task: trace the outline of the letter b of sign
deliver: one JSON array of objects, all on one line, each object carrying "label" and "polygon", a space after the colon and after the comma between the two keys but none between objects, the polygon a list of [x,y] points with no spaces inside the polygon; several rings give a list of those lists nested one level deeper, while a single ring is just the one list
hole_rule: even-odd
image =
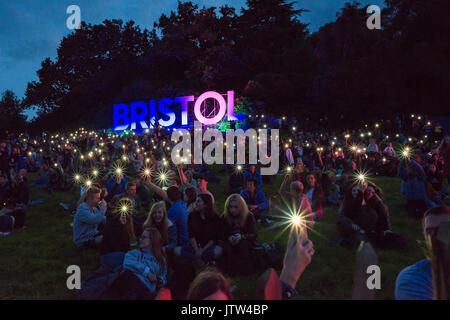
[{"label": "letter b of sign", "polygon": [[366,282],[367,288],[370,290],[377,289],[381,289],[381,274],[380,267],[376,265],[371,265],[367,267],[367,274],[371,274],[368,278]]},{"label": "letter b of sign", "polygon": [[67,274],[71,274],[67,279],[66,284],[68,289],[70,290],[77,289],[81,289],[81,271],[79,266],[75,265],[69,265],[66,271]]},{"label": "letter b of sign", "polygon": [[80,28],[81,18],[81,11],[79,6],[75,5],[71,5],[67,7],[66,13],[71,15],[67,18],[66,23],[67,28],[71,30]]},{"label": "letter b of sign", "polygon": [[366,11],[368,14],[372,14],[367,18],[366,25],[369,30],[377,29],[381,29],[381,11],[379,6],[375,5],[371,5],[369,6],[368,6]]}]

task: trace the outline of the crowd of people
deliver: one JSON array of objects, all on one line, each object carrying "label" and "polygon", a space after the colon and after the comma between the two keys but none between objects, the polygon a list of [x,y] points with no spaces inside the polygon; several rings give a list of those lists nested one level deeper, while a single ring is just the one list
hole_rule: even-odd
[{"label": "crowd of people", "polygon": [[[402,183],[400,191],[405,199],[405,209],[410,218],[424,221],[425,233],[439,229],[440,223],[448,223],[450,214],[443,201],[449,198],[450,156],[450,137],[443,136],[439,126],[417,115],[402,119],[382,121],[356,129],[339,132],[307,129],[295,120],[275,119],[262,115],[249,117],[248,124],[254,128],[271,127],[280,129],[280,167],[281,183],[270,195],[263,192],[263,186],[275,184],[276,176],[261,176],[257,164],[217,165],[213,167],[191,163],[175,165],[171,159],[172,149],[176,142],[171,140],[170,130],[163,128],[118,134],[110,131],[88,131],[82,128],[72,133],[43,133],[35,138],[25,134],[6,133],[0,145],[0,200],[3,207],[0,212],[0,232],[7,234],[24,227],[27,207],[30,203],[27,176],[29,172],[37,173],[34,185],[50,193],[71,192],[78,197],[72,204],[62,206],[75,214],[72,225],[74,245],[87,250],[98,250],[101,256],[100,269],[86,279],[79,297],[122,299],[187,299],[231,299],[229,286],[223,275],[235,276],[262,272],[268,267],[282,267],[279,280],[280,298],[290,299],[296,296],[295,285],[314,254],[313,244],[307,237],[307,231],[324,218],[326,206],[336,207],[339,216],[336,228],[340,245],[355,249],[363,240],[380,249],[402,249],[406,244],[407,236],[391,230],[388,207],[383,200],[383,191],[369,179],[374,176],[400,176]],[[259,225],[275,225],[287,222],[291,224],[292,230],[284,258],[278,247],[259,243],[257,230]],[[396,298],[433,298],[431,264],[427,262],[427,289],[410,287],[418,268],[400,273]],[[220,185],[221,195],[213,194],[208,188],[209,183]],[[223,206],[217,206],[215,196],[226,198]]]}]

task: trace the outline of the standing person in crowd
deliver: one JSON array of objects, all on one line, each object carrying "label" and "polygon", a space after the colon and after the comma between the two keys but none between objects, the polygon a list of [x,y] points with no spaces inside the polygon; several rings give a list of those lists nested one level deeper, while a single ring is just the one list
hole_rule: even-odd
[{"label": "standing person in crowd", "polygon": [[81,203],[77,208],[73,225],[73,236],[74,242],[78,247],[97,248],[100,244],[102,240],[102,235],[99,233],[98,228],[99,224],[104,224],[106,221],[105,213],[107,208],[106,200],[100,200],[100,190],[94,186],[87,191],[86,197],[86,201]]},{"label": "standing person in crowd", "polygon": [[271,220],[267,218],[268,201],[263,191],[257,188],[257,181],[253,179],[248,179],[246,185],[247,183],[247,188],[243,190],[240,194],[245,201],[247,205],[249,210],[253,213],[258,222],[263,223],[261,222],[271,223]]},{"label": "standing person in crowd", "polygon": [[236,273],[249,274],[252,270],[252,250],[257,243],[256,222],[253,214],[249,211],[245,201],[239,194],[232,194],[227,198],[225,202],[221,225],[222,244],[223,254],[223,267],[225,271],[230,274],[238,274]]}]

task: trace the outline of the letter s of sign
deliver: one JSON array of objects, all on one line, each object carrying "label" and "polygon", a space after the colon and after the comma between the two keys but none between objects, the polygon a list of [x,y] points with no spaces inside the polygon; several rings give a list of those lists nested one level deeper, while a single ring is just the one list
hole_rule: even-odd
[{"label": "letter s of sign", "polygon": [[381,271],[379,266],[375,265],[371,265],[367,267],[367,274],[371,274],[368,278],[366,282],[367,288],[370,290],[377,289],[381,289]]},{"label": "letter s of sign", "polygon": [[71,15],[67,18],[66,23],[67,28],[71,30],[76,29],[80,29],[81,17],[81,11],[79,6],[75,5],[71,5],[67,7],[66,13]]},{"label": "letter s of sign", "polygon": [[367,19],[366,24],[367,28],[370,30],[379,29],[377,30],[381,29],[381,10],[379,6],[375,5],[371,5],[367,7],[366,13],[371,14]]},{"label": "letter s of sign", "polygon": [[81,289],[81,271],[79,266],[75,265],[70,265],[69,267],[68,265],[66,272],[67,274],[71,274],[67,279],[66,284],[68,289],[70,290],[77,289]]}]

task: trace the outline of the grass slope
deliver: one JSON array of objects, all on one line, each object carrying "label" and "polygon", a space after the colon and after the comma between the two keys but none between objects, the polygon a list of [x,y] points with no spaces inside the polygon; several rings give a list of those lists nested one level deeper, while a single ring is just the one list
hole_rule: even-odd
[{"label": "grass slope", "polygon": [[[70,299],[71,293],[66,286],[66,270],[69,265],[80,265],[83,279],[99,265],[99,253],[76,248],[72,241],[72,229],[70,225],[73,218],[58,204],[62,202],[69,203],[76,199],[76,192],[49,194],[31,185],[36,175],[30,174],[31,200],[43,198],[43,203],[30,206],[27,212],[26,228],[7,236],[0,236],[0,299]],[[314,242],[315,253],[312,262],[301,277],[297,287],[301,299],[349,299],[351,295],[355,254],[355,250],[350,250],[336,246],[332,241],[336,234],[337,207],[327,207],[324,212],[324,218],[316,224],[314,232],[310,232],[310,239]],[[393,231],[404,233],[408,236],[408,247],[402,251],[377,251],[381,273],[382,284],[376,295],[377,299],[394,299],[395,278],[403,268],[423,258],[424,254],[418,243],[422,239],[420,223],[407,218],[403,205],[404,200],[400,193],[400,180],[396,178],[383,178],[373,179],[383,190],[385,203],[389,206],[391,223]],[[233,296],[239,299],[250,299],[254,297],[255,282],[259,275],[229,279],[231,284],[236,286]],[[223,181],[218,184],[210,183],[209,188],[216,198],[216,207],[220,213],[223,207],[227,185],[227,181],[223,174],[219,174]],[[259,238],[261,242],[275,239],[285,247],[287,240],[287,232],[281,234],[279,230],[265,230],[260,227]],[[264,185],[263,190],[268,194],[275,194],[281,181],[281,176],[277,176],[274,183]]]}]

